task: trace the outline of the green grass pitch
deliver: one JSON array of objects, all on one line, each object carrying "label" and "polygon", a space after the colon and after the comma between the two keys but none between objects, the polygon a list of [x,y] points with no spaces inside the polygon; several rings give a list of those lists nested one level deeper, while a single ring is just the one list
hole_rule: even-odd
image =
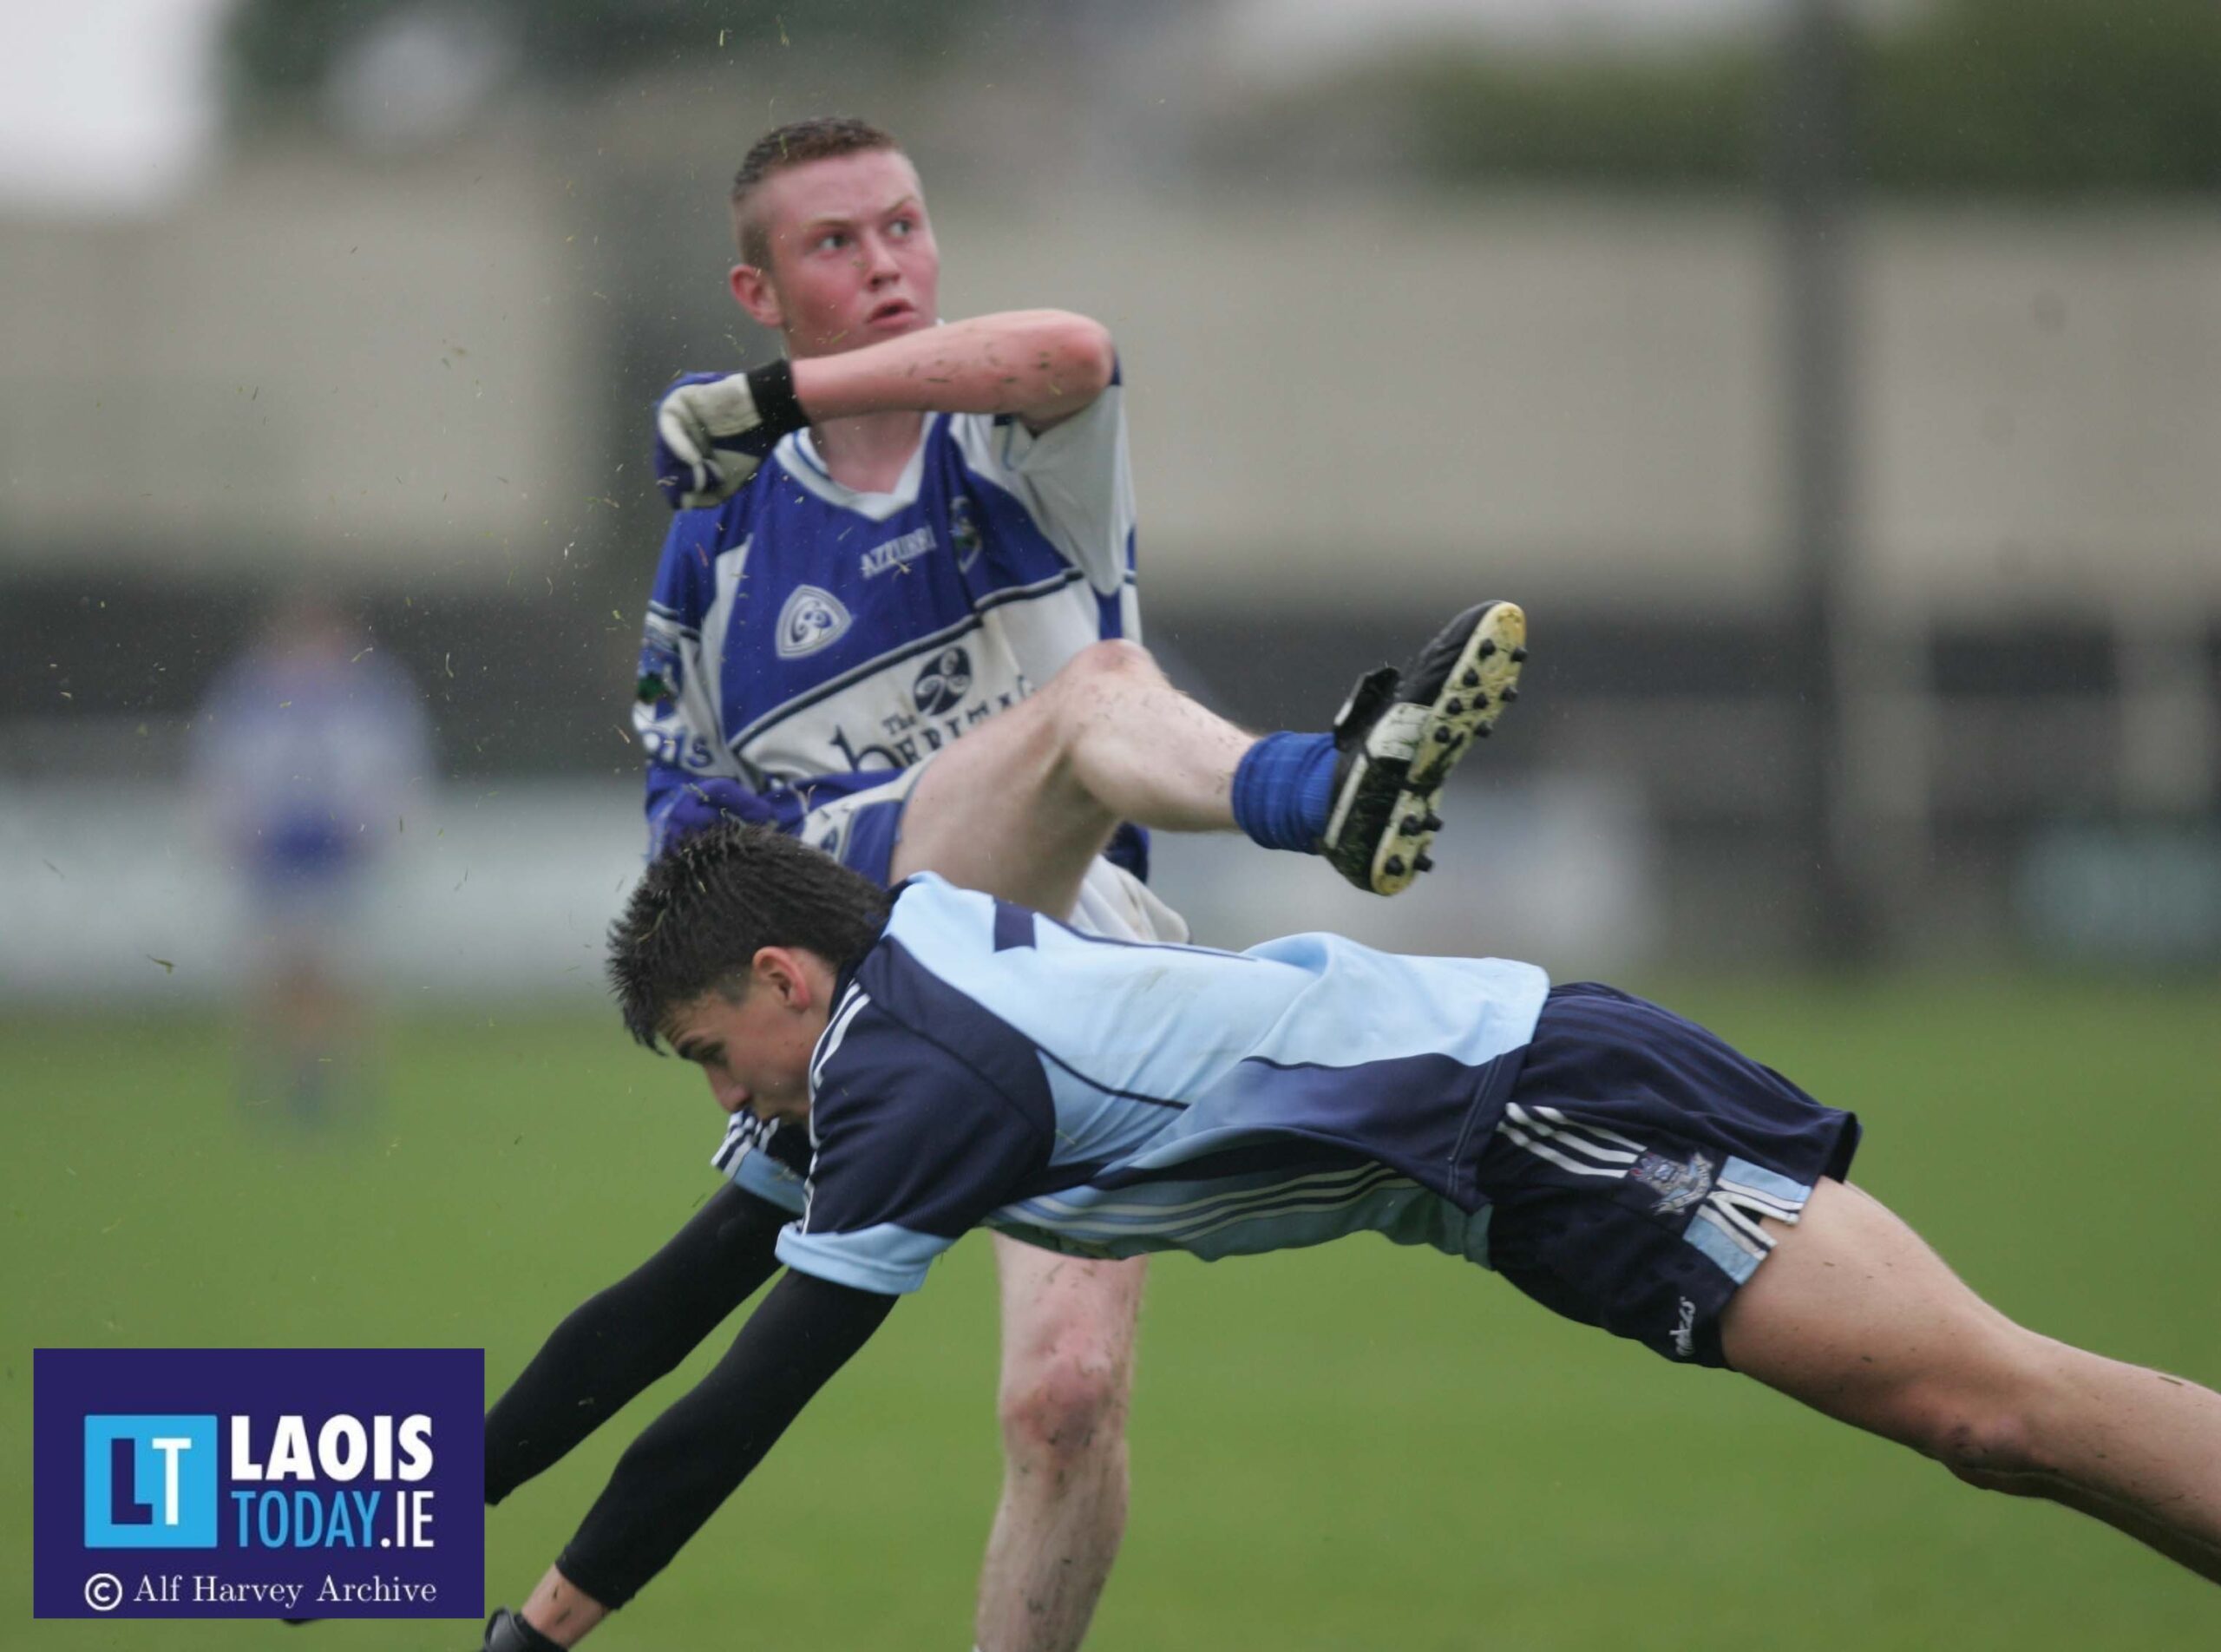
[{"label": "green grass pitch", "polygon": [[[1156,1262],[1143,1326],[1130,1535],[1090,1644],[1095,1649],[1592,1648],[2166,1648],[2221,1645],[2221,1596],[2100,1528],[2048,1507],[1975,1493],[1909,1455],[1838,1428],[1733,1377],[1674,1369],[1632,1346],[1557,1321],[1481,1271],[1361,1239],[1316,1252],[1220,1264]],[[0,1552],[29,1557],[32,1346],[483,1345],[498,1389],[563,1311],[647,1251],[708,1190],[717,1118],[692,1072],[629,1047],[610,1013],[413,1022],[392,1033],[387,1104],[374,1120],[311,1139],[234,1105],[225,1029],[205,1019],[88,1017],[0,1024],[6,1108],[3,1385]],[[2211,982],[2161,987],[1969,982],[1936,976],[1865,987],[1649,985],[1869,1125],[1858,1178],[1909,1217],[1985,1295],[2041,1330],[2221,1384],[2221,995]],[[593,1642],[605,1649],[966,1647],[973,1581],[997,1482],[992,1267],[980,1239],[966,1240],[667,1574]],[[465,1625],[167,1625],[162,1629],[32,1621],[23,1561],[0,1570],[0,1647],[348,1648],[473,1646]],[[488,1602],[520,1599],[572,1529],[633,1428],[709,1357],[687,1369],[490,1519]]]}]

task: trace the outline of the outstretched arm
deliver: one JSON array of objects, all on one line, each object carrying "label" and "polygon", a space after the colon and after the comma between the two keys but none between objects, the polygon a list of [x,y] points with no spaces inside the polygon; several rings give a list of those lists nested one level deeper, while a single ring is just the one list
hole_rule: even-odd
[{"label": "outstretched arm", "polygon": [[1065,311],[1042,310],[1005,312],[947,324],[842,353],[793,363],[796,395],[813,422],[888,411],[908,410],[1016,415],[1038,431],[1082,410],[1110,384],[1116,358],[1109,330],[1088,318]]},{"label": "outstretched arm", "polygon": [[657,1574],[747,1476],[816,1392],[879,1328],[896,1299],[789,1270],[743,1328],[729,1352],[701,1382],[646,1429],[620,1459],[611,1481],[568,1545],[534,1591],[521,1615],[532,1629],[562,1646],[572,1645]]},{"label": "outstretched arm", "polygon": [[732,496],[783,436],[813,423],[902,410],[1014,415],[1037,433],[1084,410],[1114,381],[1117,363],[1110,333],[1099,323],[1070,312],[1046,310],[1003,312],[933,327],[839,354],[773,363],[738,375],[691,375],[665,393],[658,410],[657,480],[669,503],[684,509],[710,506]]},{"label": "outstretched arm", "polygon": [[922,1286],[934,1257],[1036,1178],[1047,1162],[1054,1120],[1045,1090],[1014,1099],[966,1060],[916,1035],[866,996],[842,1020],[846,1032],[817,1074],[819,1100],[812,1108],[813,1171],[803,1220],[781,1230],[776,1246],[789,1269],[704,1380],[646,1429],[624,1454],[601,1498],[527,1602],[521,1619],[497,1613],[498,1652],[544,1652],[545,1643],[570,1646],[655,1576],[755,1467],[793,1419],[883,1321],[896,1295]]},{"label": "outstretched arm", "polygon": [[597,1295],[567,1317],[488,1414],[485,1432],[485,1497],[489,1506],[549,1467],[653,1381],[666,1373],[779,1267],[773,1252],[778,1231],[791,1216],[767,1201],[729,1183],[718,1190],[658,1252],[627,1277]]}]

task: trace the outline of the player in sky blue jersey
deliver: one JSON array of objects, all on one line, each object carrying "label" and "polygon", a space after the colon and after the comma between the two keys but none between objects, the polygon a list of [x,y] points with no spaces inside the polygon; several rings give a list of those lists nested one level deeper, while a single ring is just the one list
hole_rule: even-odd
[{"label": "player in sky blue jersey", "polygon": [[526,1612],[572,1643],[649,1579],[757,1463],[783,1428],[960,1234],[980,1224],[1077,1255],[1124,1255],[1176,1247],[1210,1259],[1373,1233],[1475,1260],[1563,1315],[1641,1341],[1667,1359],[1739,1370],[1831,1416],[1912,1446],[1978,1487],[2048,1498],[2103,1520],[2211,1581],[2221,1582],[2221,1393],[2036,1336],[1983,1304],[1895,1215],[1847,1183],[1859,1126],[1693,1023],[1596,984],[1551,987],[1539,968],[1498,960],[1399,958],[1327,934],[1294,935],[1240,953],[1110,941],[925,875],[889,894],[786,835],[733,826],[695,838],[654,864],[613,933],[611,970],[633,1035],[700,1064],[720,1106],[808,1124],[815,1149],[806,1211],[777,1240],[788,1271],[709,1379],[636,1441]]},{"label": "player in sky blue jersey", "polygon": [[[1525,626],[1515,604],[1484,601],[1457,615],[1404,671],[1382,670],[1361,678],[1327,734],[1245,734],[1172,689],[1143,650],[1124,641],[1091,644],[1042,688],[942,752],[925,769],[905,816],[903,849],[969,886],[1052,913],[1071,913],[1120,822],[1178,830],[1242,830],[1263,846],[1316,852],[1350,869],[1387,869],[1396,844],[1433,834],[1443,780],[1515,695]],[[487,1415],[486,1494],[493,1504],[554,1462],[682,1357],[779,1268],[778,1236],[805,1203],[804,1183],[757,1144],[740,1154],[732,1177],[653,1258],[569,1316]],[[769,1443],[788,1415],[779,1393],[757,1393],[729,1362],[636,1441],[619,1500],[599,1511],[593,1537],[572,1546],[518,1614],[497,1612],[484,1642],[494,1652],[527,1652],[566,1643],[624,1601],[716,1505],[706,1480],[670,1498],[654,1490],[680,1461],[718,1462],[737,1442]],[[806,1372],[823,1328],[789,1322],[785,1311],[750,1318],[743,1340],[782,1371]],[[840,864],[792,834],[762,825],[749,829],[811,866]],[[977,816],[929,807],[936,788],[952,798],[993,798],[999,807]],[[1034,1272],[1052,1273],[1039,1246],[999,1236],[998,1244],[1035,1257]],[[1066,1258],[1067,1271],[1106,1267],[1115,1248],[1098,1248],[1094,1258]],[[774,1110],[734,1106],[728,1113],[776,1124]],[[790,1331],[803,1341],[783,1354],[761,1353]],[[1073,1613],[1058,1624],[1058,1634],[1078,1635],[1085,1616]],[[1097,934],[1090,945],[1136,946]],[[655,864],[687,854],[685,839]]]},{"label": "player in sky blue jersey", "polygon": [[[1072,782],[1130,796],[1161,826],[1245,830],[1265,845],[1320,853],[1360,888],[1393,894],[1427,869],[1441,777],[1515,694],[1524,620],[1512,604],[1482,604],[1456,619],[1406,672],[1369,675],[1336,719],[1334,734],[1246,735],[1173,692],[1139,648],[1132,580],[1133,511],[1117,361],[1105,330],[1084,318],[1045,310],[936,324],[938,258],[914,171],[886,135],[852,121],[788,127],[757,143],[737,179],[735,298],[783,341],[783,359],[740,376],[697,376],[669,394],[658,413],[659,472],[678,506],[647,618],[635,720],[649,757],[648,818],[658,847],[728,818],[769,821],[883,884],[923,869],[1129,940],[1184,940],[1186,927],[1142,882],[1143,839],[1125,826],[1104,839]],[[1125,1509],[1124,1418],[1140,1264],[1059,1262],[1029,1246],[998,1242],[1006,1327],[1000,1402],[1007,1472],[980,1583],[977,1643],[987,1652],[1060,1652],[1078,1643],[1117,1545]],[[569,1317],[488,1415],[487,1484],[493,1502],[534,1475],[678,1359],[776,1268],[776,1232],[800,1201],[806,1141],[739,1113],[716,1157],[732,1181],[648,1263]],[[1071,844],[1085,840],[1079,875],[1065,882]]]}]

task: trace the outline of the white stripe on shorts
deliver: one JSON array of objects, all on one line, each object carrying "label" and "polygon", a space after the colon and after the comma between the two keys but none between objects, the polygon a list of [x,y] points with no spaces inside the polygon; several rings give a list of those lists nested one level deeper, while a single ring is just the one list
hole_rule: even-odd
[{"label": "white stripe on shorts", "polygon": [[1722,1177],[1716,1183],[1717,1195],[1756,1215],[1770,1216],[1789,1223],[1797,1222],[1801,1212],[1802,1203],[1792,1203],[1778,1196]]},{"label": "white stripe on shorts", "polygon": [[[1509,1105],[1498,1128],[1509,1139],[1527,1150],[1575,1173],[1611,1179],[1622,1179],[1638,1154],[1602,1146],[1572,1131],[1547,1123],[1517,1103]],[[1556,1112],[1555,1109],[1541,1109],[1537,1111]]]},{"label": "white stripe on shorts", "polygon": [[1762,1251],[1771,1249],[1774,1239],[1736,1201],[1725,1197],[1716,1189],[1705,1200],[1706,1209],[1747,1236],[1750,1242]]},{"label": "white stripe on shorts", "polygon": [[1629,1162],[1648,1150],[1640,1143],[1590,1121],[1584,1120],[1576,1124],[1557,1108],[1538,1104],[1533,1111],[1536,1116],[1559,1127],[1564,1133],[1600,1137],[1630,1150],[1621,1152],[1598,1145],[1591,1149],[1599,1157],[1623,1159]]}]

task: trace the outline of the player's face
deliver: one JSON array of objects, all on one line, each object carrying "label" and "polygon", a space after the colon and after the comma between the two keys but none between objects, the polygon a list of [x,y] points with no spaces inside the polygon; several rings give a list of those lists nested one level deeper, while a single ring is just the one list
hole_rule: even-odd
[{"label": "player's face", "polygon": [[763,184],[758,208],[770,240],[770,267],[760,272],[742,265],[733,271],[734,293],[757,320],[783,331],[790,357],[835,354],[930,326],[938,314],[939,258],[916,172],[907,158],[894,151],[872,151],[809,162],[775,174]]},{"label": "player's face", "polygon": [[669,1018],[665,1034],[676,1053],[702,1067],[718,1106],[731,1115],[746,1109],[762,1119],[805,1120],[809,1113],[808,1070],[811,1053],[826,1022],[825,998],[832,981],[831,971],[812,972],[808,961],[784,949],[767,947],[759,953],[746,990],[737,1000],[714,991],[677,1008]]}]

